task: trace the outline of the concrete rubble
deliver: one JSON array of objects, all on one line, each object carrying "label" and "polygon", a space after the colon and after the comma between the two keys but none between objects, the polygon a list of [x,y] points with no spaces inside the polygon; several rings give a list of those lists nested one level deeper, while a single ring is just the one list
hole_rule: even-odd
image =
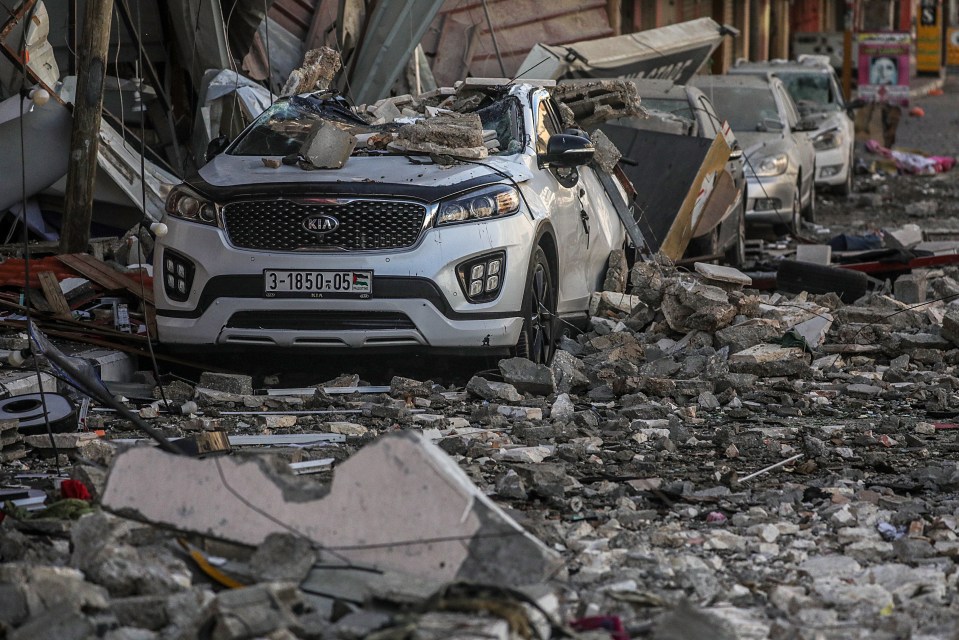
[{"label": "concrete rubble", "polygon": [[[5,518],[0,523],[0,628],[7,638],[216,639],[560,637],[560,628],[596,640],[618,627],[631,638],[924,639],[955,637],[959,548],[959,309],[959,267],[947,266],[913,271],[910,278],[844,303],[837,294],[790,294],[755,288],[757,279],[710,264],[682,269],[661,256],[632,265],[613,254],[605,290],[593,296],[588,330],[562,339],[549,367],[511,357],[484,371],[435,379],[403,375],[370,382],[355,372],[285,390],[277,380],[206,371],[190,381],[163,379],[163,394],[178,411],[165,411],[153,376],[138,371],[124,394],[145,420],[169,438],[227,434],[233,452],[196,458],[162,453],[115,413],[89,411],[83,433],[55,433],[56,453],[46,434],[22,436],[12,421],[0,420],[0,487]],[[2,395],[15,397],[40,391],[29,365],[0,372]],[[131,378],[130,364],[85,351],[109,377]],[[924,305],[914,301],[919,281],[927,292]],[[6,346],[22,348],[22,337],[10,334]],[[42,389],[64,392],[50,375]]]}]

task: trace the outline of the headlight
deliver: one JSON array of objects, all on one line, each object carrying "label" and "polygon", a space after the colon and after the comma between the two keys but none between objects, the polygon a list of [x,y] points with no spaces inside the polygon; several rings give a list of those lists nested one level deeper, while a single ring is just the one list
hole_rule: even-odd
[{"label": "headlight", "polygon": [[217,205],[183,184],[173,188],[166,201],[166,213],[171,216],[198,223],[216,226],[218,222]]},{"label": "headlight", "polygon": [[441,204],[436,225],[483,220],[510,215],[519,210],[519,194],[516,188],[506,185],[495,185],[497,186],[483,188],[461,196]]},{"label": "headlight", "polygon": [[813,145],[816,150],[825,150],[840,147],[843,141],[843,137],[840,132],[834,130],[824,132],[816,136],[813,140]]},{"label": "headlight", "polygon": [[783,174],[786,170],[788,166],[788,158],[784,153],[777,155],[761,159],[758,163],[752,165],[756,177],[769,177]]}]

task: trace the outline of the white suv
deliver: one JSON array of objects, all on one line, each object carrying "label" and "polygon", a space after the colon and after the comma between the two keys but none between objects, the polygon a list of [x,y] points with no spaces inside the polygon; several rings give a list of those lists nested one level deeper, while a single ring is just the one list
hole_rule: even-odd
[{"label": "white suv", "polygon": [[[165,219],[170,232],[158,241],[155,253],[155,291],[159,340],[166,346],[194,351],[205,345],[217,351],[243,347],[406,349],[448,350],[458,355],[522,355],[539,362],[549,361],[563,321],[584,324],[591,293],[601,287],[610,250],[624,247],[626,232],[620,216],[629,215],[621,184],[588,165],[594,150],[588,139],[562,131],[557,107],[543,85],[471,84],[460,87],[471,112],[479,115],[493,151],[482,159],[466,160],[372,147],[362,141],[397,130],[398,124],[370,125],[341,99],[327,94],[302,95],[277,102],[192,178],[170,192]],[[331,123],[361,140],[341,168],[305,170],[295,157],[313,130]]]}]

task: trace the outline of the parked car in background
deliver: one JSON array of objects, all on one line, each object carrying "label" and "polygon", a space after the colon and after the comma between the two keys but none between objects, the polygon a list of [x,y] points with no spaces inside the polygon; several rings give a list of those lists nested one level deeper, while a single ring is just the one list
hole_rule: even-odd
[{"label": "parked car in background", "polygon": [[779,79],[771,76],[733,75],[696,76],[690,84],[700,89],[713,103],[719,116],[727,120],[744,148],[747,184],[747,222],[773,223],[779,231],[798,231],[802,219],[815,221],[815,151],[807,132],[815,126],[803,122],[792,99]]},{"label": "parked car in background", "polygon": [[854,163],[855,133],[853,120],[849,117],[838,79],[826,56],[800,56],[797,61],[776,60],[762,63],[738,62],[729,74],[749,74],[758,75],[771,74],[780,79],[796,104],[802,118],[817,125],[810,135],[816,152],[816,185],[834,187],[845,196],[852,191]]},{"label": "parked car in background", "polygon": [[[697,87],[674,84],[671,80],[655,79],[632,80],[641,98],[643,107],[649,112],[649,118],[636,117],[611,121],[607,124],[707,138],[711,140],[723,135],[724,120],[718,116],[712,103]],[[746,185],[742,148],[733,134],[730,143],[732,151],[726,169],[731,177],[737,193],[727,212],[715,225],[703,230],[691,240],[686,256],[696,256],[725,254],[726,262],[736,266],[743,264],[745,257],[745,223]]]},{"label": "parked car in background", "polygon": [[[610,251],[624,247],[626,235],[616,209],[590,162],[594,149],[589,140],[562,130],[556,104],[543,86],[528,84],[482,84],[474,78],[455,96],[483,131],[479,153],[472,157],[398,148],[393,134],[402,124],[371,125],[339,97],[320,93],[280,99],[194,177],[171,190],[164,219],[170,232],[158,241],[155,256],[157,324],[161,345],[195,351],[206,344],[221,352],[245,347],[344,350],[390,349],[443,351],[456,355],[521,355],[540,363],[550,360],[562,322],[585,324],[591,294],[602,286]],[[326,130],[334,140],[345,132],[356,138],[337,168],[321,168],[303,159],[304,143]]]}]

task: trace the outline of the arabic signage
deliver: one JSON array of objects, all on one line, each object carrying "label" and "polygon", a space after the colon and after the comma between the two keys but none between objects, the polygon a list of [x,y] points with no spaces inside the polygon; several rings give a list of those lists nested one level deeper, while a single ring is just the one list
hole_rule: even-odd
[{"label": "arabic signage", "polygon": [[909,33],[886,32],[882,33],[862,33],[858,35],[858,96],[869,102],[881,102],[900,106],[907,105],[909,100],[909,60],[912,41]]},{"label": "arabic signage", "polygon": [[942,67],[942,44],[943,28],[941,0],[921,0],[918,8],[917,25],[917,38],[916,55],[917,71],[939,73]]}]

